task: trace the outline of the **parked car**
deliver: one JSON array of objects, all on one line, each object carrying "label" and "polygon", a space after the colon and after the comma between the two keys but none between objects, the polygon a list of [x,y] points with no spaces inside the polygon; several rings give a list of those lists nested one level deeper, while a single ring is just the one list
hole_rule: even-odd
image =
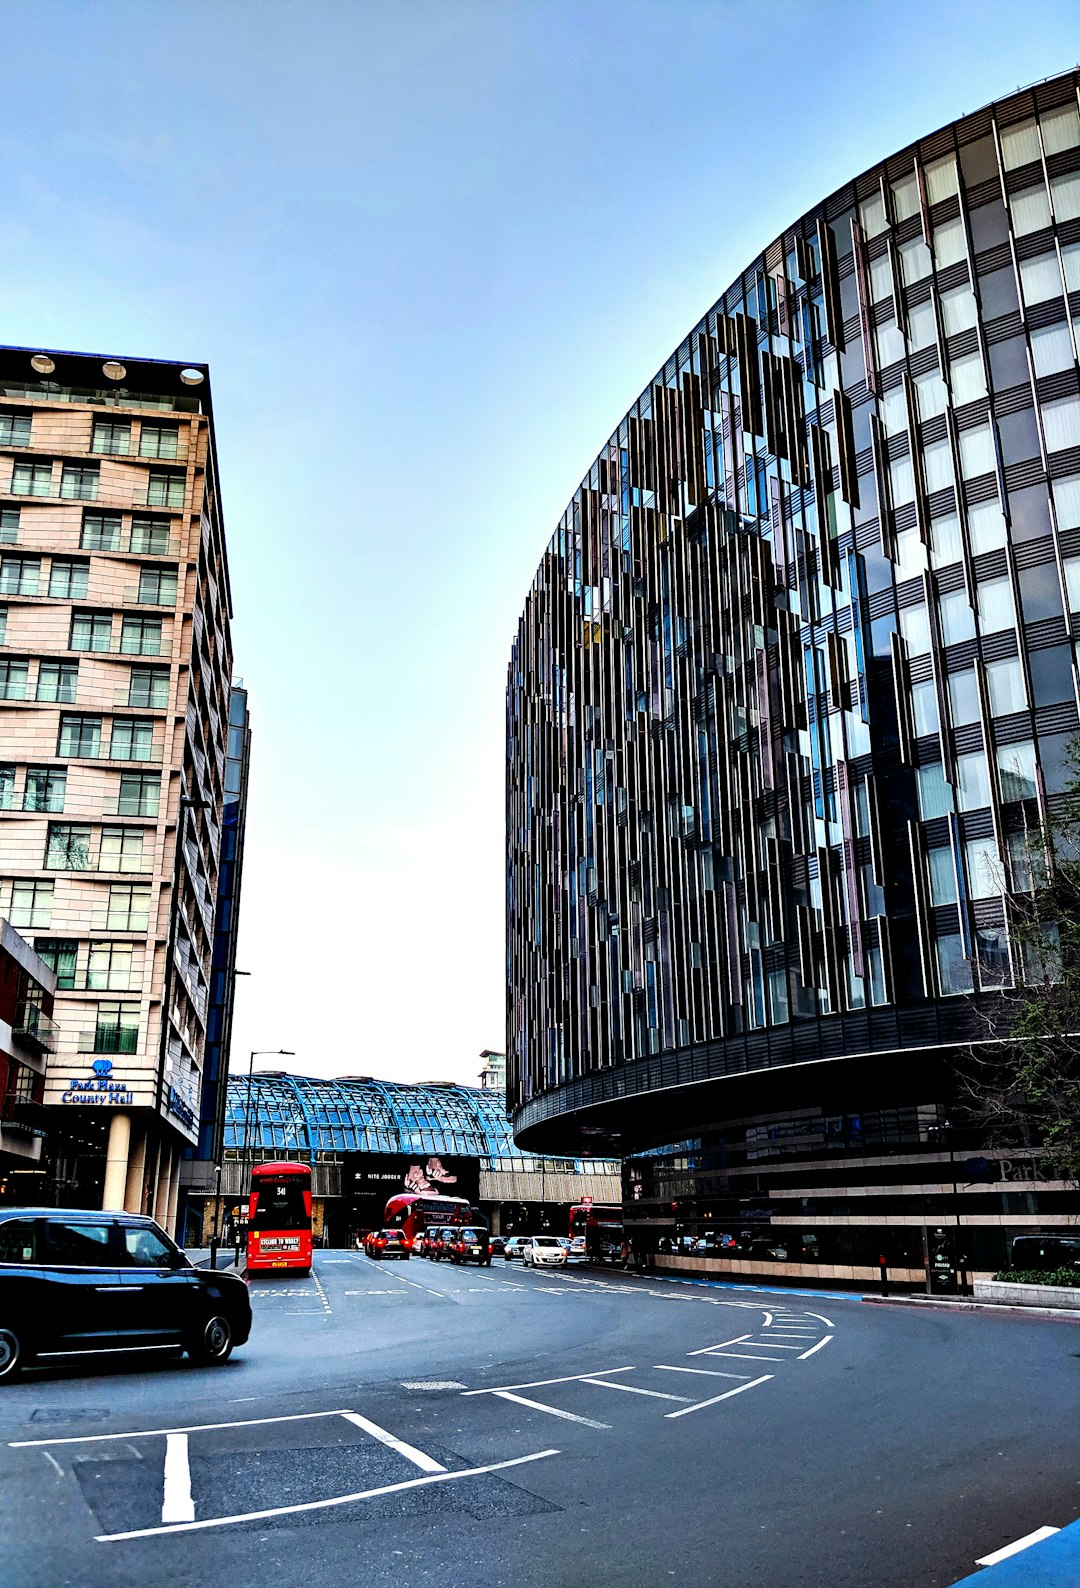
[{"label": "parked car", "polygon": [[523,1266],[566,1266],[568,1259],[567,1250],[561,1245],[558,1237],[550,1236],[532,1236],[523,1243],[522,1256]]},{"label": "parked car", "polygon": [[140,1215],[66,1209],[0,1208],[0,1382],[11,1381],[25,1364],[93,1353],[182,1350],[200,1365],[225,1363],[235,1347],[248,1341],[253,1316],[246,1282],[237,1272],[198,1269],[153,1221]]},{"label": "parked car", "polygon": [[449,1244],[449,1255],[452,1263],[460,1265],[474,1261],[481,1265],[491,1266],[492,1254],[487,1229],[478,1226],[457,1227]]},{"label": "parked car", "polygon": [[505,1242],[502,1254],[503,1258],[508,1261],[521,1258],[523,1248],[527,1238],[522,1236],[510,1236]]},{"label": "parked car", "polygon": [[366,1247],[367,1255],[374,1260],[381,1260],[387,1257],[396,1257],[408,1260],[410,1256],[409,1243],[401,1230],[387,1228],[373,1231],[368,1236]]}]

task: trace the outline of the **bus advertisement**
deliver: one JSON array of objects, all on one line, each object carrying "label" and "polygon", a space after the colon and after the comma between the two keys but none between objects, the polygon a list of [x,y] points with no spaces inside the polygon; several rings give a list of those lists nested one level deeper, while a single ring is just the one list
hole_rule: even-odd
[{"label": "bus advertisement", "polygon": [[569,1215],[569,1234],[571,1245],[571,1253],[601,1262],[619,1260],[625,1237],[622,1206],[618,1205],[600,1205],[587,1200],[571,1207]]},{"label": "bus advertisement", "polygon": [[402,1230],[410,1250],[428,1226],[486,1224],[485,1220],[467,1199],[424,1193],[403,1192],[393,1197],[387,1202],[384,1214],[385,1227]]},{"label": "bus advertisement", "polygon": [[310,1272],[312,1261],[312,1226],[311,1171],[308,1165],[292,1162],[273,1162],[254,1166],[251,1173],[247,1229],[247,1267],[249,1271],[290,1269],[305,1275]]}]

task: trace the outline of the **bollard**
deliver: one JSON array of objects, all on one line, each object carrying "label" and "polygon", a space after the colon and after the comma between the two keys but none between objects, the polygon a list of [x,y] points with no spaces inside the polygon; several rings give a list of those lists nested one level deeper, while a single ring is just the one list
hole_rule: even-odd
[{"label": "bollard", "polygon": [[885,1254],[879,1255],[880,1283],[880,1293],[883,1297],[888,1295],[887,1258]]}]

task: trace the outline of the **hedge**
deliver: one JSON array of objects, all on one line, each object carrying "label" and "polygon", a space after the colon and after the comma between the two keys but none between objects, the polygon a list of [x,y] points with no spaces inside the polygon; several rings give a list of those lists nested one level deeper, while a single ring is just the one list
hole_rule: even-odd
[{"label": "hedge", "polygon": [[1080,1270],[1072,1266],[1051,1271],[1023,1270],[1010,1270],[997,1272],[993,1276],[994,1281],[1002,1281],[1015,1283],[1080,1289]]}]

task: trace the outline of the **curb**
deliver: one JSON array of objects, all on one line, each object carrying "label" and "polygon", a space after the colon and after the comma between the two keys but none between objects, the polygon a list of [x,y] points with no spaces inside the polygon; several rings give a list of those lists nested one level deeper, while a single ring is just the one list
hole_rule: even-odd
[{"label": "curb", "polygon": [[959,1297],[953,1298],[942,1298],[911,1295],[882,1296],[864,1293],[860,1298],[863,1302],[881,1306],[910,1306],[926,1308],[941,1308],[954,1311],[983,1311],[1001,1315],[1033,1316],[1071,1322],[1080,1322],[1080,1311],[1031,1306],[1014,1303],[998,1303]]}]

